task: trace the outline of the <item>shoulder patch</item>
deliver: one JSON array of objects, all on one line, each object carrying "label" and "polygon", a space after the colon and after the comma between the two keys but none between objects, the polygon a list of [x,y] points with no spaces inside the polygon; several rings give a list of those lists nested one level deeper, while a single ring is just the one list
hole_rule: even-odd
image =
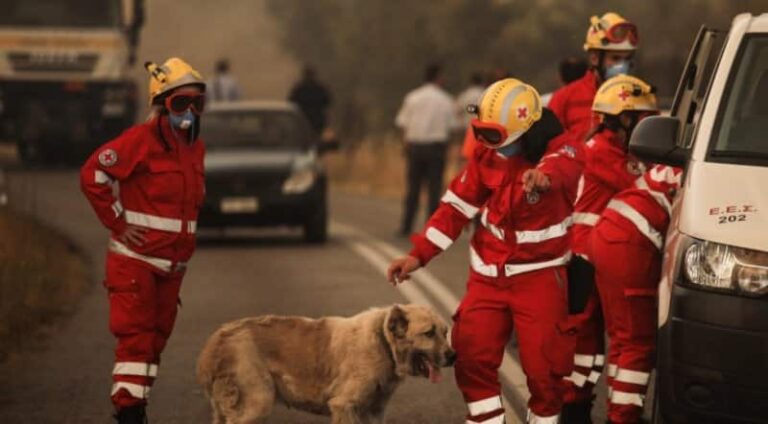
[{"label": "shoulder patch", "polygon": [[110,167],[116,164],[118,160],[117,154],[112,148],[108,148],[103,150],[99,153],[98,158],[100,164],[105,167]]}]

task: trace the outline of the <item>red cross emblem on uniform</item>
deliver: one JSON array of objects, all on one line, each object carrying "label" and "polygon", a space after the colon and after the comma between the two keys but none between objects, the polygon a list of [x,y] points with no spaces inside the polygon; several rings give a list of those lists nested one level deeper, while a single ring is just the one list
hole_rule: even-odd
[{"label": "red cross emblem on uniform", "polygon": [[527,107],[524,106],[517,109],[517,117],[519,120],[523,120],[527,118],[528,116],[528,111]]},{"label": "red cross emblem on uniform", "polygon": [[629,97],[631,93],[630,92],[625,90],[626,91],[623,91],[618,95],[621,99],[622,101],[626,101],[628,97]]},{"label": "red cross emblem on uniform", "polygon": [[114,165],[117,161],[118,157],[116,152],[112,149],[108,148],[100,152],[98,158],[100,164],[105,167],[109,167]]}]

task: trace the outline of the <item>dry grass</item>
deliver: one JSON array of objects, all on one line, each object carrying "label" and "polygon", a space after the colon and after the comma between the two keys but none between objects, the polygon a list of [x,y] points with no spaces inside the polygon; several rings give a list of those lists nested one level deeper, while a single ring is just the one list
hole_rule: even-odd
[{"label": "dry grass", "polygon": [[52,323],[56,318],[73,311],[75,306],[87,287],[89,281],[84,260],[77,250],[65,238],[28,217],[22,216],[5,209],[0,209],[0,361],[10,353],[25,345],[44,324]]},{"label": "dry grass", "polygon": [[[401,200],[405,187],[405,163],[401,145],[395,138],[381,138],[377,139],[367,139],[354,148],[345,149],[337,154],[328,155],[325,160],[329,176],[335,188],[348,192],[359,194],[371,195],[383,198]],[[446,183],[458,172],[458,146],[452,145],[449,150],[445,175]]]}]

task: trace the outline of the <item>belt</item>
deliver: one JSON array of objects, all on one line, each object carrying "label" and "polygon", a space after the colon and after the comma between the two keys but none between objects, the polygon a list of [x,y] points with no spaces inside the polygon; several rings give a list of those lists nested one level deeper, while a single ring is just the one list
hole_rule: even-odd
[{"label": "belt", "polygon": [[185,270],[187,266],[187,262],[177,262],[174,264],[171,260],[143,255],[133,251],[124,244],[113,239],[110,239],[108,249],[112,252],[128,257],[147,263],[165,272],[180,272]]}]

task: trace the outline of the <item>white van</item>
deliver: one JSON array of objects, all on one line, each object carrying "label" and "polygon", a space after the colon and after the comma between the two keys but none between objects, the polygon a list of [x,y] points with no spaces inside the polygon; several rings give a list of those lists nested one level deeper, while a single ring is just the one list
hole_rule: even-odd
[{"label": "white van", "polygon": [[757,16],[743,14],[736,17],[728,35],[703,27],[693,46],[676,94],[670,116],[651,117],[639,124],[630,143],[631,151],[645,160],[684,167],[684,183],[673,206],[672,221],[667,239],[659,298],[658,358],[654,410],[655,423],[768,423],[768,14]]}]

